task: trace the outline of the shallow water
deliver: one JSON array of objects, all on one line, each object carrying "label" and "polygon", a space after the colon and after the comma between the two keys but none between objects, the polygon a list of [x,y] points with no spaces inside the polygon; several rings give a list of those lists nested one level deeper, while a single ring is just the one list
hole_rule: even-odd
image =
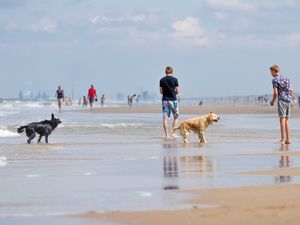
[{"label": "shallow water", "polygon": [[[188,145],[182,143],[181,139],[162,140],[161,114],[107,114],[65,111],[59,114],[54,104],[41,104],[34,108],[17,105],[13,107],[0,108],[0,122],[2,133],[0,131],[0,224],[19,224],[24,221],[31,224],[55,224],[87,224],[83,219],[67,218],[63,216],[91,211],[175,209],[188,207],[177,202],[186,199],[186,194],[176,192],[172,190],[196,188],[232,187],[250,185],[285,183],[300,183],[300,178],[296,176],[246,176],[237,173],[259,170],[300,166],[300,158],[295,156],[286,157],[265,154],[283,151],[300,151],[300,132],[296,126],[300,119],[292,119],[293,135],[293,144],[287,148],[273,143],[279,133],[277,115],[220,115],[220,122],[208,128],[207,135],[208,145],[199,144],[196,135],[191,136],[192,143]],[[49,118],[53,111],[63,122],[49,138],[50,144],[35,144],[27,145],[25,135],[16,134],[16,128],[20,125]],[[181,115],[183,119],[191,116]]]}]

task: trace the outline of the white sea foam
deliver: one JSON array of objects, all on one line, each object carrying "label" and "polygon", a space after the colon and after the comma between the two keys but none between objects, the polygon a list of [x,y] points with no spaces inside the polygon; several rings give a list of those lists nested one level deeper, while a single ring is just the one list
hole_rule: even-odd
[{"label": "white sea foam", "polygon": [[7,158],[4,156],[0,156],[0,167],[5,167],[7,164]]},{"label": "white sea foam", "polygon": [[20,112],[18,111],[0,111],[0,117],[3,117],[14,114],[18,114]]},{"label": "white sea foam", "polygon": [[139,192],[135,192],[141,197],[151,198],[153,195],[153,193],[145,191],[137,191]]},{"label": "white sea foam", "polygon": [[92,172],[91,172],[87,172],[83,174],[86,176],[91,176],[97,174]]},{"label": "white sea foam", "polygon": [[57,107],[55,102],[47,101],[4,101],[0,103],[1,108],[4,109],[8,110],[12,109],[14,110],[18,109],[31,108],[35,108],[52,107]]},{"label": "white sea foam", "polygon": [[13,137],[18,136],[20,135],[16,132],[12,132],[10,131],[5,127],[1,126],[0,129],[0,137]]},{"label": "white sea foam", "polygon": [[41,176],[42,175],[34,174],[30,174],[25,176],[28,178],[36,178]]},{"label": "white sea foam", "polygon": [[60,127],[79,128],[106,128],[110,129],[119,128],[136,128],[144,126],[142,123],[106,123],[92,124],[74,123],[66,123],[61,125],[60,126]]}]

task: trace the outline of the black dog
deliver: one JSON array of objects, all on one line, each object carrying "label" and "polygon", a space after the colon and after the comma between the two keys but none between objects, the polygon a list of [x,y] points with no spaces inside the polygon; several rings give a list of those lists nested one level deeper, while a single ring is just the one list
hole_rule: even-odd
[{"label": "black dog", "polygon": [[51,120],[46,120],[39,122],[34,122],[29,124],[25,126],[22,126],[17,129],[17,132],[20,133],[24,131],[25,128],[26,133],[26,135],[29,139],[27,141],[29,145],[34,138],[35,138],[36,134],[36,133],[40,135],[38,141],[39,143],[41,140],[42,136],[45,136],[45,140],[47,144],[48,142],[48,137],[51,133],[61,122],[58,118],[55,118],[53,112]]}]

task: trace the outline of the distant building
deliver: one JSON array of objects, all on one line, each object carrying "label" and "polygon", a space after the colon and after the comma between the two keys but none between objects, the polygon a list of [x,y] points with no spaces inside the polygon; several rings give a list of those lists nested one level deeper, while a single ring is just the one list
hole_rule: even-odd
[{"label": "distant building", "polygon": [[117,101],[124,101],[124,94],[120,93],[117,93],[117,94],[116,98],[117,96]]},{"label": "distant building", "polygon": [[19,100],[23,101],[22,100],[24,99],[24,95],[22,91],[23,90],[20,90],[19,95]]}]

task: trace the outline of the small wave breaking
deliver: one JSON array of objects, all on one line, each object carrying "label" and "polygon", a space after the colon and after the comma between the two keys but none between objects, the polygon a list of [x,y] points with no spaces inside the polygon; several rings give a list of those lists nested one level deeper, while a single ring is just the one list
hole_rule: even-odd
[{"label": "small wave breaking", "polygon": [[15,137],[20,135],[16,132],[9,131],[7,128],[2,126],[1,128],[0,126],[0,137]]}]

